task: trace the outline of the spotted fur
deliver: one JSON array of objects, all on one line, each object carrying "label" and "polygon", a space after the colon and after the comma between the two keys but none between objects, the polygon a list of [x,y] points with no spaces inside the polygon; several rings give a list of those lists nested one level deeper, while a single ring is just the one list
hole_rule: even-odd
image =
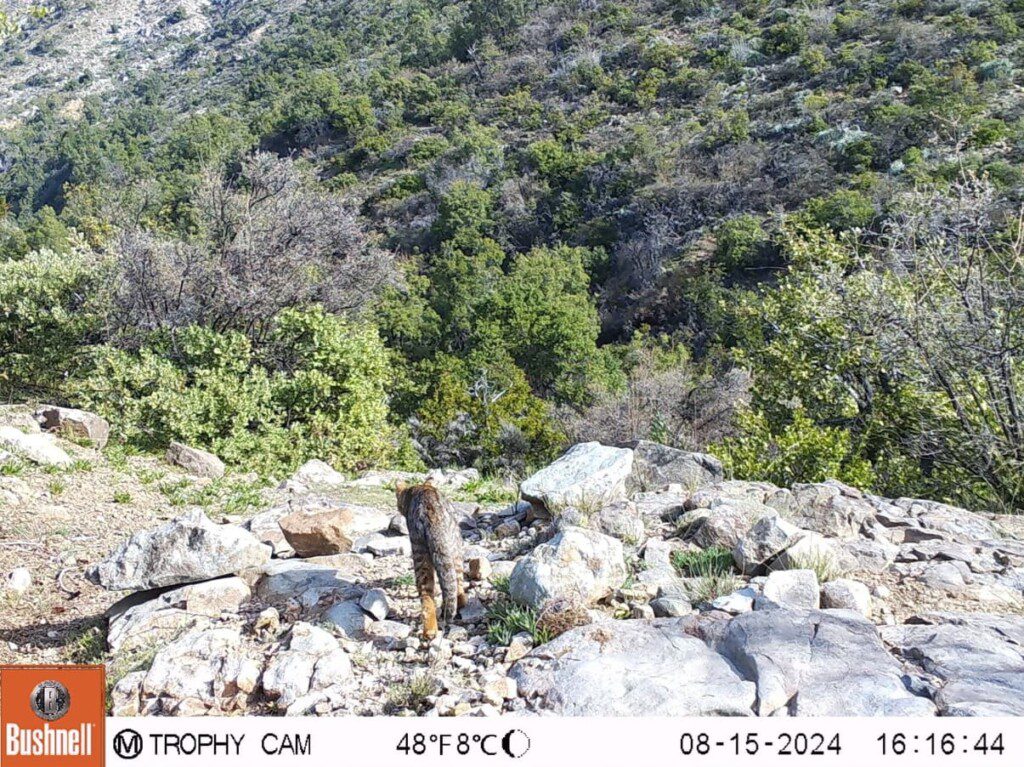
[{"label": "spotted fur", "polygon": [[438,632],[438,620],[434,594],[436,573],[443,597],[442,612],[442,626],[450,623],[465,604],[465,596],[462,579],[463,554],[461,533],[454,514],[438,490],[428,483],[413,486],[399,485],[396,490],[398,508],[406,520],[410,536],[414,573],[422,608],[423,632],[427,638],[433,638]]}]

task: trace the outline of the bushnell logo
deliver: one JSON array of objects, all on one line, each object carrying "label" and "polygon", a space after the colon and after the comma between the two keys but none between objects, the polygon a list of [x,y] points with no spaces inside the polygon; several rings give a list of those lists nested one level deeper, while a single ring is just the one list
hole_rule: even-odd
[{"label": "bushnell logo", "polygon": [[71,698],[67,687],[59,682],[52,680],[47,680],[37,685],[33,690],[30,697],[30,705],[35,714],[40,718],[50,722],[56,721],[66,715],[70,709]]}]

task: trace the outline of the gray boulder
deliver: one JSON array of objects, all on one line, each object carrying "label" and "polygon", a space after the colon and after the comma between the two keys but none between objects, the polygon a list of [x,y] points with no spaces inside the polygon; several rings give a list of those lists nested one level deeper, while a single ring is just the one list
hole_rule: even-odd
[{"label": "gray boulder", "polygon": [[872,603],[870,591],[866,585],[858,581],[847,579],[837,579],[823,584],[821,590],[821,606],[826,608],[851,610],[866,617],[871,616]]},{"label": "gray boulder", "polygon": [[587,508],[626,497],[626,484],[633,467],[633,450],[605,446],[595,442],[576,444],[554,463],[531,476],[521,484],[520,491],[523,498],[533,503],[541,504],[551,510],[572,506]]},{"label": "gray boulder", "polygon": [[612,621],[573,629],[533,651],[514,665],[508,674],[516,680],[521,697],[538,699],[545,710],[564,716],[750,716],[755,700],[754,685],[740,677],[729,663],[688,632],[686,618]]},{"label": "gray boulder", "polygon": [[798,539],[802,532],[798,527],[781,518],[776,513],[759,519],[740,540],[733,549],[733,557],[737,566],[743,574],[750,576],[762,571],[766,564]]},{"label": "gray boulder", "polygon": [[357,560],[348,558],[349,564],[345,566],[331,565],[295,560],[274,561],[264,567],[253,591],[262,601],[274,605],[280,605],[294,599],[303,607],[312,608],[326,595],[337,595],[343,598],[359,598],[363,590],[358,584],[363,576],[363,565]]},{"label": "gray boulder", "polygon": [[276,701],[279,706],[287,707],[309,693],[323,690],[348,679],[353,672],[349,657],[330,633],[307,623],[300,622],[293,625],[289,638],[288,648],[272,657],[263,674],[263,689],[269,698]]},{"label": "gray boulder", "polygon": [[31,462],[44,466],[68,466],[73,462],[72,458],[60,447],[56,443],[51,435],[38,433],[25,433],[11,426],[0,426],[0,448],[8,451]]},{"label": "gray boulder", "polygon": [[177,442],[172,442],[168,448],[165,457],[168,463],[178,466],[194,476],[215,479],[225,475],[225,466],[221,460],[212,453]]},{"label": "gray boulder", "polygon": [[810,570],[784,570],[770,573],[763,585],[762,599],[777,607],[793,609],[815,609],[819,607],[820,601],[819,586],[817,578],[814,572]]},{"label": "gray boulder", "polygon": [[864,522],[874,518],[875,507],[871,500],[861,491],[833,480],[822,483],[804,484],[795,484],[789,493],[777,493],[767,498],[765,503],[775,508],[792,523],[801,528],[827,536],[839,538],[855,538]]},{"label": "gray boulder", "polygon": [[86,441],[93,447],[101,450],[108,443],[110,427],[107,421],[98,415],[82,410],[49,405],[45,405],[37,410],[34,415],[43,430],[55,432],[67,438]]},{"label": "gray boulder", "polygon": [[622,584],[627,575],[622,545],[617,539],[584,528],[570,527],[563,530],[548,543],[542,544],[517,562],[509,581],[510,595],[517,602],[540,609],[547,600],[561,598],[578,599],[588,604],[605,597]]},{"label": "gray boulder", "polygon": [[850,613],[809,610],[771,610],[747,613],[734,618],[720,637],[715,640],[716,649],[747,679],[755,682],[757,689],[756,711],[760,715],[788,714],[795,716],[911,716],[934,715],[935,709],[930,700],[916,696],[904,685],[902,668],[885,649],[870,623]]},{"label": "gray boulder", "polygon": [[881,636],[908,664],[919,669],[922,675],[936,681],[928,687],[933,691],[940,714],[950,716],[1024,716],[1024,617],[982,614],[928,613],[914,618],[906,625],[880,627]]},{"label": "gray boulder", "polygon": [[689,493],[705,485],[724,480],[724,471],[721,462],[715,457],[708,454],[687,452],[646,440],[631,441],[618,446],[631,449],[634,454],[633,470],[627,483],[631,489],[640,491],[653,490],[677,483]]},{"label": "gray boulder", "polygon": [[250,533],[234,525],[215,525],[199,510],[195,510],[153,529],[136,533],[104,561],[89,568],[85,574],[90,581],[109,590],[142,590],[196,582],[236,573],[249,567],[261,565],[270,559],[271,549],[260,542]]}]

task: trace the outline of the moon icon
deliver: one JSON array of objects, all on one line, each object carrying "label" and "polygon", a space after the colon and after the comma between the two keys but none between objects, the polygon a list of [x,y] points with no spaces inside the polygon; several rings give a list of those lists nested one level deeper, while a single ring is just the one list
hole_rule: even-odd
[{"label": "moon icon", "polygon": [[514,729],[506,733],[502,740],[502,747],[505,753],[513,758],[520,758],[530,749],[530,740],[524,731],[518,729]]}]

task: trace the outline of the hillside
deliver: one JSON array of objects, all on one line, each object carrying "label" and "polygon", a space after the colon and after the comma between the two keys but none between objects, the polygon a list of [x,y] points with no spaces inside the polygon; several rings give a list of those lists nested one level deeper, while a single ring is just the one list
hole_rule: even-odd
[{"label": "hillside", "polygon": [[329,457],[341,467],[474,465],[488,473],[521,475],[575,441],[653,438],[689,450],[713,447],[736,475],[784,484],[837,477],[891,495],[922,495],[1000,511],[1020,509],[1024,460],[1021,255],[1022,121],[1020,1],[901,0],[794,3],[747,0],[524,1],[310,0],[302,3],[60,3],[5,41],[1,69],[0,191],[7,214],[0,236],[0,305],[5,307],[6,396],[86,405],[117,421],[123,439],[146,451],[182,438],[213,449],[234,465],[281,473],[312,457]]}]

